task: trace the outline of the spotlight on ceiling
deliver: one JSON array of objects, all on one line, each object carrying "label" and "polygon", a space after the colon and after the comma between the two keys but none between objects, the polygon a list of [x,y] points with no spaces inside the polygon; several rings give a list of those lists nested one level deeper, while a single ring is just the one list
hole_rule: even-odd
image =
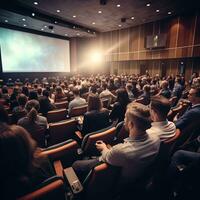
[{"label": "spotlight on ceiling", "polygon": [[100,5],[106,5],[107,1],[108,0],[100,0]]}]

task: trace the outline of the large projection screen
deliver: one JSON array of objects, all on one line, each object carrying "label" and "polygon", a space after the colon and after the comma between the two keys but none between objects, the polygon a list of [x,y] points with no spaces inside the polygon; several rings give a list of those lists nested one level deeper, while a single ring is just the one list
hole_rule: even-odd
[{"label": "large projection screen", "polygon": [[50,37],[42,36],[34,34],[18,31],[0,27],[0,45],[2,65],[2,71],[5,72],[70,72],[70,52],[69,41]]}]

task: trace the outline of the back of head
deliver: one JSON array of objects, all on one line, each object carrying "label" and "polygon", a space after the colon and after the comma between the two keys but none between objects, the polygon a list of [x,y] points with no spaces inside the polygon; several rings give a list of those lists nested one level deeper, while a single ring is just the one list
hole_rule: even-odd
[{"label": "back of head", "polygon": [[79,96],[80,94],[80,93],[79,89],[75,87],[73,90],[73,94],[76,96]]},{"label": "back of head", "polygon": [[103,90],[106,90],[108,86],[107,83],[104,82],[102,85]]},{"label": "back of head", "polygon": [[27,116],[30,120],[31,121],[36,121],[38,112],[40,108],[40,105],[38,101],[36,100],[31,100],[27,102],[25,108],[28,112]]},{"label": "back of head", "polygon": [[117,100],[121,105],[128,106],[126,105],[130,102],[127,91],[125,89],[121,88],[116,91],[117,96]]},{"label": "back of head", "polygon": [[99,111],[102,109],[102,104],[101,100],[97,94],[90,94],[88,97],[88,111],[96,110]]},{"label": "back of head", "polygon": [[151,127],[150,117],[150,113],[148,107],[142,104],[134,102],[128,104],[127,108],[126,115],[127,120],[134,124],[134,125],[138,131],[145,131],[149,128]]},{"label": "back of head", "polygon": [[169,81],[166,80],[162,81],[161,86],[161,88],[166,89],[168,88],[168,82]]},{"label": "back of head", "polygon": [[8,114],[3,105],[0,104],[0,122],[4,123],[8,123],[9,121]]},{"label": "back of head", "polygon": [[169,114],[170,107],[170,103],[168,99],[160,95],[161,96],[154,96],[151,98],[151,102],[150,104],[152,111],[153,109],[156,114],[157,114],[160,119],[165,120],[166,120],[167,116],[168,112]]},{"label": "back of head", "polygon": [[25,104],[26,104],[28,99],[26,95],[22,94],[20,94],[18,98],[18,104],[21,106],[25,106]]},{"label": "back of head", "polygon": [[146,86],[145,84],[143,88],[144,92],[149,93],[150,93],[151,88],[150,85],[146,84]]},{"label": "back of head", "polygon": [[38,98],[38,96],[36,91],[33,90],[29,92],[29,100],[35,99],[36,101]]}]

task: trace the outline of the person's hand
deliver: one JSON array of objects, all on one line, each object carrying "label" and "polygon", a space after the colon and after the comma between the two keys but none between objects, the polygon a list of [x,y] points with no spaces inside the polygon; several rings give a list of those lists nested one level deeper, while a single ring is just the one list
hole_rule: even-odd
[{"label": "person's hand", "polygon": [[97,143],[95,144],[97,149],[100,151],[103,151],[104,149],[108,149],[105,143],[101,140],[95,142]]}]

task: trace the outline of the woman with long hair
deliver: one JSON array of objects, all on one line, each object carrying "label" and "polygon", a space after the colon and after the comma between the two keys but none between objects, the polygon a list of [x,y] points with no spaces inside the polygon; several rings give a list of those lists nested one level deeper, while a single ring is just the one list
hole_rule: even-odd
[{"label": "woman with long hair", "polygon": [[0,157],[1,155],[0,164],[0,179],[1,195],[1,199],[15,199],[19,196],[21,196],[33,190],[35,186],[36,186],[43,181],[48,178],[54,175],[53,170],[47,158],[40,155],[40,151],[37,147],[36,143],[31,137],[29,133],[23,128],[19,126],[13,125],[14,126],[9,126],[5,124],[0,124]]},{"label": "woman with long hair", "polygon": [[98,95],[91,93],[88,97],[88,110],[84,115],[82,131],[83,135],[87,134],[88,133],[102,129],[109,126],[110,125],[109,118],[109,111],[106,109],[102,107],[102,103],[101,100]]}]

